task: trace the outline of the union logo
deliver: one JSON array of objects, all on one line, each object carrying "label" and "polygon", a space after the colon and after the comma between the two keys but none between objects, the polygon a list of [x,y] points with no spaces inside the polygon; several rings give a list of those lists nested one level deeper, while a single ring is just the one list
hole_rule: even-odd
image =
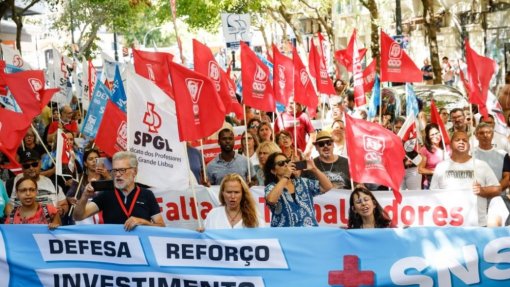
[{"label": "union logo", "polygon": [[118,150],[126,150],[127,148],[127,123],[126,121],[122,121],[122,123],[120,124],[118,129],[117,132],[116,144],[118,148]]},{"label": "union logo", "polygon": [[303,86],[306,86],[308,84],[309,78],[305,69],[304,68],[300,70],[300,80]]},{"label": "union logo", "polygon": [[39,101],[41,100],[40,97],[39,91],[43,89],[43,84],[40,79],[34,78],[30,78],[29,77],[28,82],[37,100]]},{"label": "union logo", "polygon": [[200,95],[203,84],[203,80],[192,78],[186,78],[185,80],[186,86],[191,97],[193,103],[197,103],[199,100]]},{"label": "union logo", "polygon": [[154,103],[148,102],[147,103],[147,110],[144,115],[143,122],[145,124],[148,126],[148,131],[151,133],[157,133],[161,125],[161,116],[155,111],[155,107]]}]

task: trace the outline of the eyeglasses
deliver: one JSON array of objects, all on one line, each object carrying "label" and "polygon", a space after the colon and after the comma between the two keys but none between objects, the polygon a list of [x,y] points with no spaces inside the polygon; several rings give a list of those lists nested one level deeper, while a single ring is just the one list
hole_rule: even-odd
[{"label": "eyeglasses", "polygon": [[253,128],[251,129],[256,128],[257,128],[260,126],[257,124],[251,124],[250,123],[249,128]]},{"label": "eyeglasses", "polygon": [[318,146],[322,148],[322,147],[326,146],[330,146],[332,145],[332,141],[321,141],[316,143],[317,145]]},{"label": "eyeglasses", "polygon": [[282,167],[289,163],[291,160],[283,160],[275,162],[276,165]]},{"label": "eyeglasses", "polygon": [[39,162],[31,162],[33,163],[28,163],[22,164],[23,169],[29,169],[30,167],[34,167],[34,168],[38,166],[39,164]]},{"label": "eyeglasses", "polygon": [[110,171],[112,175],[116,175],[117,173],[121,176],[125,174],[127,170],[131,169],[134,167],[130,167],[126,168],[123,168],[113,169]]},{"label": "eyeglasses", "polygon": [[26,193],[31,192],[29,193],[34,193],[38,190],[35,188],[21,188],[23,189],[18,189],[17,192],[20,193]]},{"label": "eyeglasses", "polygon": [[364,202],[368,202],[373,200],[369,197],[365,197],[363,198],[359,198],[353,202],[356,204],[362,204]]}]

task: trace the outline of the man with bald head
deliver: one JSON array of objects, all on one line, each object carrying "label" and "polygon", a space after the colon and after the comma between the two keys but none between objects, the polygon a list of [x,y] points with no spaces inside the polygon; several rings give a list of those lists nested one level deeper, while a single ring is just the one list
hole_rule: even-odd
[{"label": "man with bald head", "polygon": [[[473,159],[469,153],[470,147],[467,133],[463,131],[457,131],[453,133],[451,140],[451,157],[439,163],[435,168],[430,187],[430,189],[435,189],[464,190],[471,189],[477,197],[478,215],[478,224],[481,226],[487,226],[487,214],[488,202],[491,198],[500,194],[501,190],[499,182],[495,174],[487,163],[477,159]],[[470,194],[465,195],[470,197]]]}]

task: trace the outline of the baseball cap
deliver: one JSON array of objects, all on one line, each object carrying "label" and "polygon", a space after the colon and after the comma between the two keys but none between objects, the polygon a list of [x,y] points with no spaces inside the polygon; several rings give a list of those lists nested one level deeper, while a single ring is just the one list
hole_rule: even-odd
[{"label": "baseball cap", "polygon": [[20,163],[23,163],[35,161],[39,161],[41,158],[40,154],[36,151],[31,149],[27,149],[23,151],[20,156]]}]

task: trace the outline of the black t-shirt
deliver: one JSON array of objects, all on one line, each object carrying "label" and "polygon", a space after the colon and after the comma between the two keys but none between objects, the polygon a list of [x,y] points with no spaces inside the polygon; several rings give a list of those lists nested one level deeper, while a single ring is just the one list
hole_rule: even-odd
[{"label": "black t-shirt", "polygon": [[[128,213],[137,190],[139,187],[137,186],[126,198],[122,192],[116,189],[113,191],[105,191],[99,194],[91,200],[98,206],[99,209],[103,211],[103,219],[105,224],[124,224],[128,217],[127,217],[114,193],[118,193],[123,205]],[[131,216],[142,218],[151,221],[152,216],[159,214],[161,212],[160,208],[152,191],[141,188],[132,212]]]},{"label": "black t-shirt", "polygon": [[[338,155],[338,159],[333,163],[325,163],[320,160],[320,157],[316,157],[314,160],[315,166],[326,175],[336,189],[351,189],[350,175],[349,170],[349,165],[348,159]],[[310,171],[304,171],[301,176],[312,179],[317,179],[315,175]]]}]

